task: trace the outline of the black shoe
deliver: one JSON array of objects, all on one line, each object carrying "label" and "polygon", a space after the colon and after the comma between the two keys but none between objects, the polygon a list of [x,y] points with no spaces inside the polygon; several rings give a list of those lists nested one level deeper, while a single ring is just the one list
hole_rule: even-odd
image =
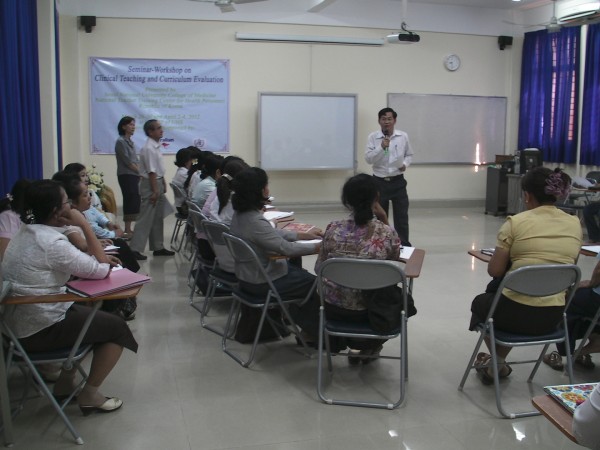
[{"label": "black shoe", "polygon": [[153,254],[155,256],[172,256],[176,253],[168,250],[164,248],[163,249],[154,251]]},{"label": "black shoe", "polygon": [[122,310],[118,310],[117,315],[122,318],[126,321],[130,321],[135,319],[135,312],[127,312]]},{"label": "black shoe", "polygon": [[136,260],[146,260],[147,258],[147,256],[139,252],[135,251],[133,252],[132,252]]}]

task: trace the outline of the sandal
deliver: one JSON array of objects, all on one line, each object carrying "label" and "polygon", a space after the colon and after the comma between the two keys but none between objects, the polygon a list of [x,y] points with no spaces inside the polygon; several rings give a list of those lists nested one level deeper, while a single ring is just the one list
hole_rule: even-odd
[{"label": "sandal", "polygon": [[590,354],[586,354],[584,355],[580,355],[575,359],[574,363],[577,365],[581,366],[582,368],[590,370],[595,368],[595,363],[591,360],[591,356]]},{"label": "sandal", "polygon": [[[480,376],[481,380],[484,385],[490,385],[494,383],[494,379],[493,375],[489,371],[490,367],[485,365],[491,360],[491,355],[482,352],[478,354],[475,361],[476,365],[475,369]],[[512,367],[505,363],[500,365],[499,378],[505,378],[509,376],[512,372]]]},{"label": "sandal", "polygon": [[543,362],[555,370],[560,371],[564,370],[564,364],[563,364],[561,355],[556,351],[553,351],[549,354],[547,354],[543,356]]}]

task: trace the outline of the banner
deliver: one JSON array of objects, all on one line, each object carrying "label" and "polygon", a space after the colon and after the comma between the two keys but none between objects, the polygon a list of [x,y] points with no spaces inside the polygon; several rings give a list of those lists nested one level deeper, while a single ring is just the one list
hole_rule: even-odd
[{"label": "banner", "polygon": [[100,58],[91,57],[90,62],[90,121],[92,154],[113,154],[115,143],[118,136],[117,125],[122,116],[130,116],[136,119],[136,131],[132,139],[139,150],[147,139],[143,130],[144,121],[155,118],[161,122],[164,132],[161,142],[164,153],[176,153],[179,149],[193,145],[203,150],[221,153],[229,153],[229,60],[167,60]]}]

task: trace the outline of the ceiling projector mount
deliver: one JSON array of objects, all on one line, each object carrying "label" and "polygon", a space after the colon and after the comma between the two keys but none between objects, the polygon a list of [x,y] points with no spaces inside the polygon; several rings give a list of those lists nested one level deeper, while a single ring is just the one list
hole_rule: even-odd
[{"label": "ceiling projector mount", "polygon": [[420,36],[413,32],[406,29],[406,23],[402,21],[401,27],[401,31],[395,34],[391,34],[387,36],[387,40],[389,43],[404,44],[408,44],[415,43],[420,41]]}]

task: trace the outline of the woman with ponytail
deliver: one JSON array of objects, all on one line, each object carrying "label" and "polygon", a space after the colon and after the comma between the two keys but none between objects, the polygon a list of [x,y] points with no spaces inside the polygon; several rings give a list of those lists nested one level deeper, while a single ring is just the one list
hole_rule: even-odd
[{"label": "woman with ponytail", "polygon": [[[379,203],[379,194],[377,186],[372,176],[362,173],[348,179],[342,188],[342,203],[350,212],[350,216],[345,219],[332,222],[326,228],[319,256],[315,268],[316,272],[321,263],[330,258],[339,257],[386,260],[399,260],[401,245],[400,239],[395,230],[389,226],[386,214]],[[339,287],[327,281],[327,295],[325,299],[325,309],[328,319],[360,322],[369,322],[368,300],[362,291]],[[357,364],[361,359],[364,365],[377,358],[385,340],[367,339],[363,340],[353,339],[348,342],[350,349],[349,364]],[[351,354],[371,355],[371,358],[357,358]]]},{"label": "woman with ponytail", "polygon": [[232,187],[233,181],[237,174],[250,167],[241,158],[233,157],[225,160],[221,170],[222,172],[221,178],[216,182],[216,189],[209,199],[207,201],[209,211],[207,215],[213,220],[223,223],[230,226],[234,210],[230,200],[233,189]]}]

